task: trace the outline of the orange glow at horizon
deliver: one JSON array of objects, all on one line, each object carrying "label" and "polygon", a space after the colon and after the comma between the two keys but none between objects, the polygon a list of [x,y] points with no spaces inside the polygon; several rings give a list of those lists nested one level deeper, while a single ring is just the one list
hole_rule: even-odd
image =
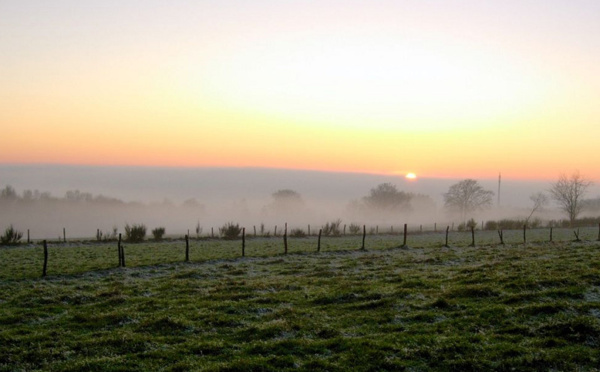
[{"label": "orange glow at horizon", "polygon": [[[484,6],[467,0],[459,13],[451,2],[436,5],[356,4],[343,6],[328,0],[310,6],[284,3],[255,5],[226,2],[209,5],[198,3],[173,4],[168,9],[131,3],[117,9],[108,4],[97,9],[86,2],[69,11],[40,1],[35,11],[16,2],[0,6],[8,16],[3,31],[14,38],[0,36],[0,50],[7,56],[0,71],[0,123],[3,135],[0,163],[36,163],[189,167],[258,167],[404,175],[408,178],[495,178],[500,170],[509,179],[552,179],[575,170],[599,182],[597,142],[600,137],[600,50],[600,24],[596,19],[598,5],[534,5],[538,18],[520,23],[518,14],[529,14],[517,0]],[[558,19],[564,27],[556,29]]]}]

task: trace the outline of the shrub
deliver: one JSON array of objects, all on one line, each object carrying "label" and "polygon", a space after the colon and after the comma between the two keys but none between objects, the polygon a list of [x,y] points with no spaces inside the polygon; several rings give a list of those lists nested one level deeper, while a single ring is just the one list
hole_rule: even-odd
[{"label": "shrub", "polygon": [[338,220],[326,223],[322,228],[322,234],[327,236],[331,235],[335,236],[339,236],[340,234],[340,229],[341,219],[338,219]]},{"label": "shrub", "polygon": [[229,222],[222,226],[224,227],[219,228],[220,235],[225,239],[235,239],[241,234],[242,228],[236,223],[235,225],[233,222]]},{"label": "shrub", "polygon": [[361,228],[361,226],[357,224],[353,223],[352,222],[349,226],[349,230],[350,234],[358,234],[360,232]]},{"label": "shrub", "polygon": [[5,232],[0,238],[0,244],[5,245],[17,245],[21,239],[23,235],[24,234],[20,231],[16,230],[11,224],[5,231]]},{"label": "shrub", "polygon": [[153,236],[154,240],[158,240],[156,241],[162,240],[163,237],[166,231],[164,227],[157,227],[151,231]]},{"label": "shrub", "polygon": [[292,229],[290,232],[290,236],[293,237],[305,237],[306,235],[306,234],[303,229],[298,228],[296,229]]},{"label": "shrub", "polygon": [[138,225],[134,224],[130,226],[129,224],[126,224],[125,229],[125,240],[131,242],[139,242],[143,241],[146,235],[146,227],[143,223]]}]

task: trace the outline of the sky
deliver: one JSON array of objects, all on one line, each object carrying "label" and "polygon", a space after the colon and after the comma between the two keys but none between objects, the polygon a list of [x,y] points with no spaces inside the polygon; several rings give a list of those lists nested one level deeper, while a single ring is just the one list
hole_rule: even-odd
[{"label": "sky", "polygon": [[503,1],[229,1],[74,1],[1,0],[0,5],[0,124],[2,128],[1,164],[48,164],[179,167],[250,167],[405,175],[411,171],[419,177],[456,178],[495,178],[500,171],[506,179],[551,180],[576,170],[596,181],[600,181],[598,143],[600,133],[600,1],[507,0]]}]

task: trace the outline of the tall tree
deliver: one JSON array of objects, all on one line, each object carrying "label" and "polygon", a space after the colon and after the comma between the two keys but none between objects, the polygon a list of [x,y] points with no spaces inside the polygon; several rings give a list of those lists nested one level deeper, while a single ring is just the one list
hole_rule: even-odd
[{"label": "tall tree", "polygon": [[384,211],[394,211],[402,209],[410,209],[410,203],[412,196],[411,194],[397,190],[396,186],[390,183],[383,183],[370,190],[370,194],[363,198],[366,207],[373,210]]},{"label": "tall tree", "polygon": [[588,188],[592,183],[591,181],[583,176],[577,171],[576,171],[569,176],[561,174],[556,182],[552,184],[550,190],[549,190],[552,197],[557,203],[562,211],[563,211],[568,215],[571,226],[584,207],[583,198]]},{"label": "tall tree", "polygon": [[462,221],[465,221],[467,214],[482,209],[491,205],[494,192],[484,189],[476,180],[470,179],[465,179],[449,187],[448,192],[443,194],[445,206],[448,210],[459,213]]}]

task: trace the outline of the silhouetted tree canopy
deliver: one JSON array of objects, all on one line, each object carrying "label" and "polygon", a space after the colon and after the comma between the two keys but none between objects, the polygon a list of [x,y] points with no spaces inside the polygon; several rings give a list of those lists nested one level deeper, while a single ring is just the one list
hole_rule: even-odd
[{"label": "silhouetted tree canopy", "polygon": [[462,221],[465,221],[467,214],[491,206],[494,192],[484,189],[476,180],[470,179],[465,179],[449,187],[448,192],[443,194],[444,201],[446,209],[458,213],[460,216]]},{"label": "silhouetted tree canopy", "polygon": [[369,209],[381,211],[387,211],[410,210],[410,202],[412,198],[412,194],[397,190],[396,186],[390,183],[383,183],[370,190],[370,194],[363,199],[365,206]]}]

